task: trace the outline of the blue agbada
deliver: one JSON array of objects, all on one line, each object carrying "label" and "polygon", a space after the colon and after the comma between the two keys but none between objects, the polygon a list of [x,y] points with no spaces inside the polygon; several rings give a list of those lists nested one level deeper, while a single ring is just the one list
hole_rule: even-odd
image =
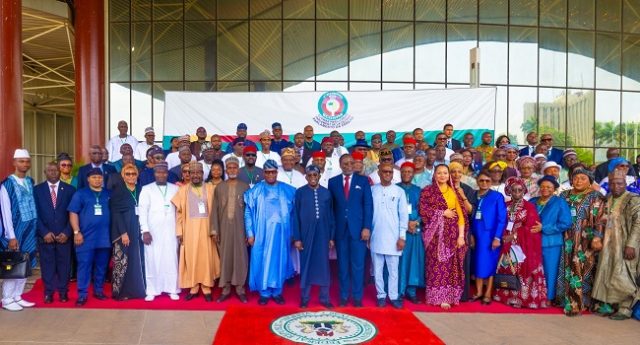
[{"label": "blue agbada", "polygon": [[303,249],[300,253],[300,261],[301,265],[300,282],[301,288],[311,285],[330,286],[329,247],[329,241],[333,239],[335,230],[332,198],[329,190],[321,186],[316,189],[311,188],[308,184],[296,190],[293,216],[292,221],[293,237],[294,241],[302,241]]},{"label": "blue agbada", "polygon": [[290,246],[292,234],[291,225],[291,219],[293,208],[295,188],[280,182],[271,185],[263,181],[244,193],[245,209],[244,218],[247,238],[254,237],[255,241],[251,251],[249,277],[249,288],[253,291],[261,291],[271,289],[282,289],[285,280],[293,275],[293,267],[290,257]]},{"label": "blue agbada", "polygon": [[416,287],[425,287],[425,252],[420,222],[420,217],[418,213],[418,207],[421,190],[417,185],[398,183],[397,185],[403,189],[407,198],[409,221],[418,221],[419,224],[414,235],[407,230],[405,246],[399,261],[399,294],[414,297],[416,296]]},{"label": "blue agbada", "polygon": [[[28,252],[32,267],[35,267],[37,263],[36,250],[37,252],[36,239],[36,233],[37,215],[34,197],[33,186],[34,184],[32,178],[28,176],[24,178],[23,184],[18,183],[13,175],[10,176],[0,184],[5,188],[9,197],[11,209],[11,219],[15,236],[22,252]],[[8,248],[8,241],[3,231],[0,235],[0,248]]]}]

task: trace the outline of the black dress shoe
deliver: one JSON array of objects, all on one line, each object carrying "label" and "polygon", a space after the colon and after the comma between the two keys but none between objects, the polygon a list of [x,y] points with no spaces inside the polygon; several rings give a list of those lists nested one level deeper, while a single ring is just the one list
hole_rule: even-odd
[{"label": "black dress shoe", "polygon": [[354,307],[363,307],[362,302],[361,300],[356,300],[358,301],[354,301],[353,304]]},{"label": "black dress shoe", "polygon": [[308,301],[302,301],[300,304],[300,308],[304,308],[303,309],[308,307]]},{"label": "black dress shoe", "polygon": [[44,304],[49,304],[53,303],[53,295],[45,295],[44,298]]},{"label": "black dress shoe", "polygon": [[344,307],[346,306],[348,301],[345,299],[341,299],[339,302],[339,307]]},{"label": "black dress shoe", "polygon": [[95,298],[99,300],[106,300],[108,299],[107,296],[106,296],[102,293],[95,293],[93,294],[94,298]]},{"label": "black dress shoe", "polygon": [[188,301],[190,301],[191,300],[197,296],[197,294],[193,294],[189,293],[185,296],[185,300]]},{"label": "black dress shoe", "polygon": [[258,304],[261,305],[266,305],[268,302],[268,298],[266,297],[260,296],[259,301],[258,299]]},{"label": "black dress shoe", "polygon": [[204,296],[205,301],[208,302],[212,302],[212,296],[209,292],[209,294],[203,294]]},{"label": "black dress shoe", "polygon": [[87,301],[87,297],[79,297],[76,302],[75,304],[77,307],[81,307],[85,305]]},{"label": "black dress shoe", "polygon": [[226,293],[228,294],[223,294],[218,297],[217,302],[219,303],[223,302],[229,298],[230,297],[230,293]]},{"label": "black dress shoe", "polygon": [[285,301],[281,294],[277,296],[273,296],[273,300],[274,300],[276,304],[281,305],[285,304]]},{"label": "black dress shoe", "polygon": [[395,299],[397,300],[391,300],[391,305],[396,309],[401,309],[403,307],[402,302],[400,299]]},{"label": "black dress shoe", "polygon": [[377,301],[377,306],[380,307],[385,307],[386,305],[386,300],[382,298],[378,298]]},{"label": "black dress shoe", "polygon": [[242,295],[238,295],[238,297],[242,304],[243,303],[247,303],[248,301],[248,300],[245,294],[240,294]]},{"label": "black dress shoe", "polygon": [[327,302],[321,302],[320,304],[324,307],[328,309],[333,309],[334,307],[334,306],[331,302],[325,301]]},{"label": "black dress shoe", "polygon": [[68,302],[69,300],[68,295],[65,291],[65,293],[61,293],[59,297],[60,302]]}]

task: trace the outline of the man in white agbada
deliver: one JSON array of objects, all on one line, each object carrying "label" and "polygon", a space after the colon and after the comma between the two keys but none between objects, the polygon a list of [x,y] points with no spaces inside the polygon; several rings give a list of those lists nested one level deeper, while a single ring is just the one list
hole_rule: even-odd
[{"label": "man in white agbada", "polygon": [[[278,168],[278,173],[277,180],[284,183],[290,185],[296,189],[306,185],[306,180],[304,175],[298,171],[294,169],[296,161],[295,157],[296,153],[294,148],[283,148],[281,154],[282,166]],[[295,250],[296,254],[299,251]]]},{"label": "man in white agbada", "polygon": [[270,150],[272,140],[270,130],[266,130],[260,133],[260,138],[261,150],[257,152],[255,166],[256,166],[262,169],[266,161],[270,159],[276,161],[279,167],[282,166],[281,157],[278,153]]},{"label": "man in white agbada", "polygon": [[385,283],[383,277],[383,270],[386,262],[388,272],[388,296],[394,308],[402,308],[402,303],[398,295],[399,260],[405,245],[406,233],[408,226],[408,217],[406,196],[402,188],[391,182],[394,168],[391,163],[381,163],[378,168],[381,183],[372,186],[372,194],[374,207],[370,245],[377,295],[377,303],[378,307],[384,307],[386,303]]},{"label": "man in white agbada", "polygon": [[127,134],[128,130],[128,126],[127,122],[122,120],[118,122],[118,126],[117,126],[119,133],[118,135],[112,137],[107,143],[106,148],[109,153],[109,162],[115,162],[121,159],[122,155],[120,152],[120,148],[124,143],[130,144],[134,152],[139,142],[136,138],[132,136]]},{"label": "man in white agbada", "polygon": [[139,218],[143,241],[145,245],[144,250],[146,285],[146,301],[153,301],[156,296],[167,293],[172,300],[178,300],[180,290],[178,286],[178,257],[177,253],[178,243],[175,233],[176,220],[175,215],[175,206],[170,202],[179,189],[176,185],[167,182],[168,176],[168,166],[166,162],[159,162],[154,167],[155,183],[151,183],[142,187],[139,202]]}]

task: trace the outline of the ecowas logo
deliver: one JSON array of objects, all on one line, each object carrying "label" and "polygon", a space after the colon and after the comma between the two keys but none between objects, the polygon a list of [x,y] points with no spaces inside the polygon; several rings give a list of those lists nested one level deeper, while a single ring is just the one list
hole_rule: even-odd
[{"label": "ecowas logo", "polygon": [[271,330],[277,335],[291,341],[307,344],[331,345],[336,344],[357,344],[365,342],[375,337],[377,333],[376,327],[369,321],[346,314],[339,313],[331,311],[322,311],[318,312],[305,312],[288,315],[275,320],[271,325]]},{"label": "ecowas logo", "polygon": [[326,128],[339,128],[345,126],[351,122],[353,118],[348,112],[349,105],[345,96],[339,92],[332,91],[324,93],[319,99],[317,107],[318,109],[318,114],[312,119],[319,125]]}]

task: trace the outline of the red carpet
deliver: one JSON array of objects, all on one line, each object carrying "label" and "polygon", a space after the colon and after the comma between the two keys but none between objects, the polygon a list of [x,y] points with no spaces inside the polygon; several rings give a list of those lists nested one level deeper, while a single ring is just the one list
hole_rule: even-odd
[{"label": "red carpet", "polygon": [[[190,301],[184,301],[182,293],[180,301],[171,301],[167,295],[158,296],[153,302],[146,302],[142,299],[122,301],[116,301],[112,299],[101,301],[92,298],[90,290],[88,302],[83,308],[106,309],[138,309],[161,310],[227,310],[233,306],[253,306],[257,305],[258,294],[249,293],[249,301],[247,305],[241,303],[234,295],[229,299],[221,304],[214,301],[221,293],[220,288],[215,288],[213,294],[214,302],[209,303],[204,301],[202,295]],[[415,305],[405,300],[404,304],[405,308],[411,311],[428,312],[494,313],[520,313],[543,314],[562,314],[562,309],[556,308],[549,308],[537,310],[525,309],[518,309],[494,302],[487,306],[482,305],[478,302],[470,303],[462,303],[448,311],[443,311],[437,306],[428,306],[424,304]],[[43,304],[44,293],[42,281],[38,280],[31,291],[24,294],[22,298],[36,303],[36,307],[45,308],[73,308],[77,297],[76,283],[71,283],[69,287],[70,302],[60,303],[56,294],[54,304]],[[283,295],[286,301],[284,306],[278,306],[271,300],[268,305],[269,309],[292,308],[297,308],[300,297],[300,290],[297,282],[292,286],[285,286]],[[376,293],[374,284],[366,284],[363,303],[364,307],[375,307],[376,303],[375,297]],[[331,290],[332,303],[337,306],[339,293],[337,283],[333,282]],[[313,288],[310,308],[321,307],[317,301],[317,290]],[[110,284],[105,284],[105,294],[110,297],[111,288]],[[389,305],[384,311],[391,310]],[[421,301],[423,296],[419,294]]]},{"label": "red carpet", "polygon": [[[254,305],[250,306],[234,306],[229,308],[222,320],[213,344],[218,345],[268,344],[272,345],[289,344],[298,344],[278,336],[271,331],[270,326],[273,321],[282,316],[299,312],[300,309],[288,307],[272,308],[266,308]],[[445,344],[434,333],[425,326],[408,310],[383,309],[373,308],[338,308],[334,311],[365,319],[374,324],[378,331],[377,335],[371,340],[363,344],[382,344],[386,345],[415,344],[428,345]],[[313,307],[308,311],[316,311]]]}]

